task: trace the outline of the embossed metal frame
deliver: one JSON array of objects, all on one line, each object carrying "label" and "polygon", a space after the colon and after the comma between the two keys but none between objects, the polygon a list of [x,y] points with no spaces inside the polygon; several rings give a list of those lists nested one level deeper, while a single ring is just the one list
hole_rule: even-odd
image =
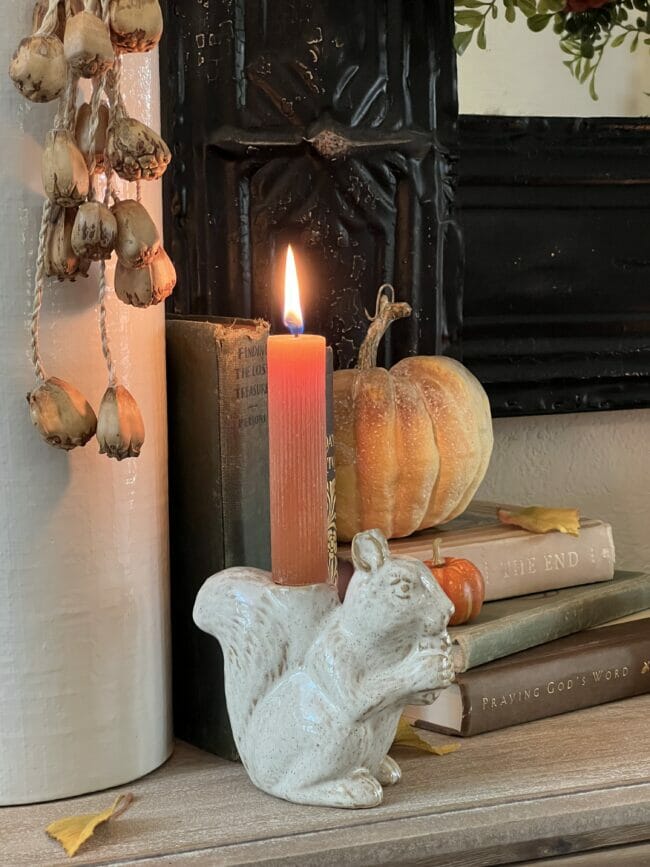
[{"label": "embossed metal frame", "polygon": [[453,3],[428,0],[306,0],[272,7],[266,0],[211,0],[206,4],[166,0],[167,35],[162,46],[163,129],[174,149],[174,160],[165,180],[166,235],[180,278],[171,308],[174,312],[267,317],[279,328],[282,250],[287,241],[298,245],[309,328],[324,334],[334,348],[337,366],[351,366],[367,326],[364,310],[373,310],[377,286],[390,281],[414,308],[416,316],[393,326],[380,360],[389,364],[410,353],[457,353],[462,309],[462,244],[454,210],[455,163],[457,156],[456,68],[453,47]]},{"label": "embossed metal frame", "polygon": [[494,416],[505,416],[650,407],[650,249],[647,242],[650,223],[650,124],[647,119],[460,116],[461,154],[458,199],[466,246],[462,344],[463,360],[481,380],[489,394]]}]

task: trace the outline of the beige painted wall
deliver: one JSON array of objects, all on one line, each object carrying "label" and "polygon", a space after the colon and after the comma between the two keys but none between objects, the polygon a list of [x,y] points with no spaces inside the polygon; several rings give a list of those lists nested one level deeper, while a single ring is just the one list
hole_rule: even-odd
[{"label": "beige painted wall", "polygon": [[489,470],[478,494],[481,498],[515,503],[579,507],[583,514],[608,519],[613,525],[618,565],[623,568],[650,568],[650,410],[544,416],[495,420],[495,446]]},{"label": "beige painted wall", "polygon": [[[513,503],[577,506],[586,514],[612,521],[619,567],[650,567],[650,410],[627,411],[495,420],[495,444],[493,457],[479,496]],[[561,62],[563,58],[551,33],[530,34],[524,26],[490,21],[487,52],[471,47],[459,61],[459,84],[460,110],[464,113],[532,114],[577,116],[648,114],[650,99],[642,94],[650,89],[650,55],[631,56],[623,49],[614,49],[603,64],[599,85],[600,101],[594,104],[585,89],[573,80]]]}]

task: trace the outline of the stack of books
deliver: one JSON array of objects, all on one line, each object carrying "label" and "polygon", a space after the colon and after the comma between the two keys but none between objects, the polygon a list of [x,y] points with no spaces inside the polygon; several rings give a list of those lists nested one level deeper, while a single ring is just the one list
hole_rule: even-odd
[{"label": "stack of books", "polygon": [[616,571],[611,527],[603,521],[582,519],[579,537],[556,532],[537,534],[498,523],[496,504],[475,502],[463,515],[444,527],[390,542],[392,554],[431,559],[434,540],[439,539],[442,555],[469,559],[483,572],[487,599],[477,620],[450,629],[455,681],[432,705],[407,707],[405,715],[418,726],[455,735],[469,736],[650,692],[650,574]]}]

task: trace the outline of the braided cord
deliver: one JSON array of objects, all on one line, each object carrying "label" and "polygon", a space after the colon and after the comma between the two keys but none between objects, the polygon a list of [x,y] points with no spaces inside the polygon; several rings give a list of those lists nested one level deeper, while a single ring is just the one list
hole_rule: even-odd
[{"label": "braided cord", "polygon": [[[91,105],[91,140],[93,144],[93,156],[95,152],[95,139],[102,92],[105,91],[109,101],[109,130],[114,118],[116,101],[119,90],[119,74],[118,70],[121,66],[121,59],[117,56],[111,70],[104,74],[96,84]],[[106,300],[108,289],[106,277],[106,263],[103,259],[99,264],[99,326],[102,352],[108,372],[108,387],[114,387],[117,383],[117,373],[109,339]],[[114,194],[112,182],[113,172],[106,152],[104,158],[104,167],[106,178],[106,184],[104,194],[104,205],[109,206],[111,194],[116,202],[118,197]],[[100,0],[101,17],[108,27],[109,17],[109,0]]]},{"label": "braided cord", "polygon": [[92,180],[96,166],[96,141],[99,124],[99,114],[104,92],[106,78],[105,73],[93,81],[93,90],[90,104],[91,108],[89,129],[88,133],[90,148],[90,162],[88,170]]},{"label": "braided cord", "polygon": [[117,382],[117,374],[111,350],[107,326],[107,320],[106,297],[107,292],[106,269],[106,264],[103,259],[99,265],[100,274],[99,277],[99,322],[102,353],[106,363],[109,379],[109,387],[115,386]]},{"label": "braided cord", "polygon": [[53,206],[50,200],[46,199],[43,205],[41,224],[38,240],[38,252],[37,256],[30,330],[31,334],[31,355],[36,377],[42,381],[46,380],[46,374],[40,353],[39,335],[40,315],[42,306],[45,275],[45,251],[51,224]]},{"label": "braided cord", "polygon": [[49,0],[48,7],[41,24],[34,34],[36,36],[48,36],[54,33],[58,25],[58,0]]}]

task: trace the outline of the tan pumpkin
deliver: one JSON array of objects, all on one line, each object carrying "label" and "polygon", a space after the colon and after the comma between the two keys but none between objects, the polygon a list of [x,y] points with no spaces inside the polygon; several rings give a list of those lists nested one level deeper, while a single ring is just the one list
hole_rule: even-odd
[{"label": "tan pumpkin", "polygon": [[334,405],[337,511],[337,534],[340,541],[350,541],[356,532],[379,527],[388,538],[400,537],[449,521],[464,511],[485,475],[493,445],[491,414],[487,395],[478,380],[458,361],[442,356],[417,356],[404,359],[389,370],[376,367],[377,348],[388,326],[395,319],[411,315],[410,305],[394,302],[392,287],[382,287],[378,296],[377,309],[360,350],[357,368],[334,373]]}]

